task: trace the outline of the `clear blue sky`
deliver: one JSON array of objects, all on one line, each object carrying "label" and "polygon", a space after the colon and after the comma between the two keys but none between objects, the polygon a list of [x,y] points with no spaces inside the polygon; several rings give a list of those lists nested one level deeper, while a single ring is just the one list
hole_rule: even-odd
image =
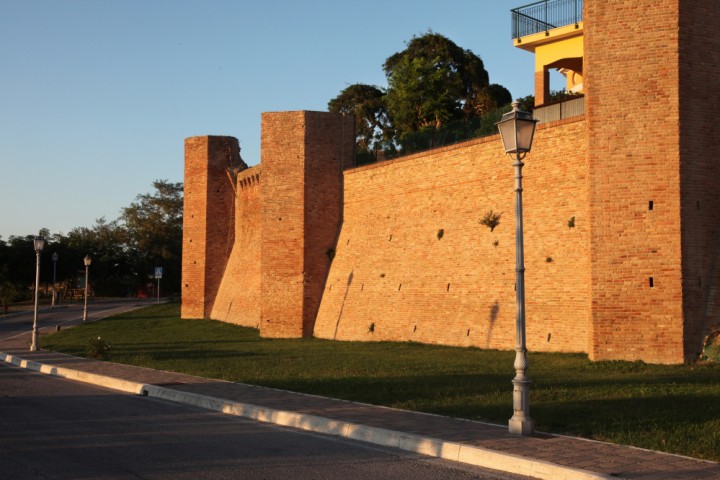
[{"label": "clear blue sky", "polygon": [[533,54],[512,47],[509,9],[528,3],[502,0],[372,0],[348,2],[341,0],[0,0],[0,236],[6,240],[11,235],[35,234],[43,226],[53,233],[66,233],[75,227],[91,227],[100,216],[112,221],[138,194],[150,192],[153,179],[183,180],[183,142],[186,137],[209,134],[236,136],[240,141],[243,157],[250,166],[260,162],[260,114],[265,111],[326,110],[327,102],[352,82],[387,86],[381,66],[388,56],[403,49],[406,41],[431,29],[481,57],[493,83],[503,84],[516,98],[533,93]]}]

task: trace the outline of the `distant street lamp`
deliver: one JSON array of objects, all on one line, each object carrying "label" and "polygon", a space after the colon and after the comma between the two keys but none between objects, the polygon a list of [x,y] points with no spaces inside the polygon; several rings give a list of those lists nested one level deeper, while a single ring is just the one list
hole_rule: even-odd
[{"label": "distant street lamp", "polygon": [[87,304],[88,296],[89,274],[89,267],[91,264],[91,258],[88,254],[84,257],[85,273],[85,280],[84,299],[83,322],[86,322],[87,318]]},{"label": "distant street lamp", "polygon": [[522,211],[522,169],[524,165],[522,161],[531,148],[537,120],[529,113],[519,109],[517,101],[512,104],[513,110],[503,115],[501,121],[497,123],[506,154],[510,154],[514,158],[516,203],[516,347],[516,357],[514,363],[516,375],[512,382],[514,386],[513,391],[513,416],[509,421],[509,433],[524,435],[531,435],[534,430],[534,424],[529,413],[529,388],[531,382],[526,372],[528,366],[526,345],[525,322],[524,253]]},{"label": "distant street lamp", "polygon": [[51,307],[52,309],[55,305],[56,299],[56,265],[59,258],[57,252],[54,252],[51,257],[53,262],[53,286],[52,293],[53,291],[52,298]]},{"label": "distant street lamp", "polygon": [[45,241],[41,235],[34,238],[34,249],[36,253],[36,273],[34,297],[34,316],[31,340],[30,351],[37,351],[39,348],[37,320],[38,322],[38,296],[39,284],[40,262],[40,254],[44,247]]}]

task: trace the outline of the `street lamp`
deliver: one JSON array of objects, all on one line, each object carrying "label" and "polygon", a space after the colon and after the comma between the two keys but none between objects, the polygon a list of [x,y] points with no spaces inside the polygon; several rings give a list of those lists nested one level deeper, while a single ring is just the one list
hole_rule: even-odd
[{"label": "street lamp", "polygon": [[514,161],[513,166],[515,171],[516,213],[516,354],[514,364],[516,375],[512,382],[514,386],[513,391],[513,416],[509,421],[509,433],[524,435],[532,435],[534,428],[534,424],[529,414],[529,389],[531,381],[525,373],[528,367],[525,328],[524,248],[523,241],[522,204],[522,169],[524,165],[522,161],[531,148],[537,120],[529,113],[519,109],[518,101],[512,103],[513,110],[503,115],[502,119],[497,124],[506,154],[510,154]]},{"label": "street lamp", "polygon": [[85,273],[85,280],[84,301],[83,322],[86,322],[87,318],[87,302],[88,296],[89,274],[89,267],[91,264],[91,258],[88,254],[84,257]]},{"label": "street lamp", "polygon": [[56,265],[59,258],[57,252],[54,252],[51,257],[53,262],[53,290],[52,288],[53,293],[51,305],[51,308],[55,306],[56,296]]},{"label": "street lamp", "polygon": [[36,273],[34,297],[34,313],[33,326],[31,340],[30,351],[37,351],[39,348],[37,323],[38,317],[38,296],[39,284],[40,262],[40,254],[44,247],[45,241],[41,235],[34,238],[34,249],[36,253]]}]

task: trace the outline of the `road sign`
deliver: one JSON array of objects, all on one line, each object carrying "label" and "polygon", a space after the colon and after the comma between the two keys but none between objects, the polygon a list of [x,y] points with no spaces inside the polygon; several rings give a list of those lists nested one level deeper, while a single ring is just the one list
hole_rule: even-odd
[{"label": "road sign", "polygon": [[161,267],[155,267],[155,273],[154,277],[157,279],[158,279],[162,278],[163,274],[163,268]]}]

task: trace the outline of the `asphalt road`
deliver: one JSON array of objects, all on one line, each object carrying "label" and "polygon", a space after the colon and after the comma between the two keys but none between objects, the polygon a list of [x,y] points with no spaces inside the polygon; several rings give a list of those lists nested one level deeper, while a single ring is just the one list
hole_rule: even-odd
[{"label": "asphalt road", "polygon": [[[83,313],[83,304],[79,303],[58,305],[52,308],[44,306],[38,311],[38,325],[40,336],[45,332],[69,326],[82,323]],[[112,301],[94,302],[88,303],[88,322],[127,311],[143,306],[154,304],[156,300],[137,299]],[[34,314],[33,310],[29,310],[0,316],[0,340],[16,337],[32,331],[33,319]]]},{"label": "asphalt road", "polygon": [[119,393],[101,388],[0,365],[0,480],[45,479],[319,479],[410,479],[414,480],[435,479],[518,479],[523,478],[333,437],[297,431],[149,398]]}]

